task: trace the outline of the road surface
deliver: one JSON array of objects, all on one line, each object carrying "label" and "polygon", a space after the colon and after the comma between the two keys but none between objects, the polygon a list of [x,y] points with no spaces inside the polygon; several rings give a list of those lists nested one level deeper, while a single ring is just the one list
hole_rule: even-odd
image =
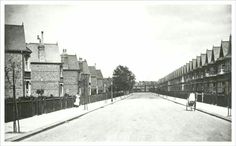
[{"label": "road surface", "polygon": [[168,101],[159,97],[159,96],[148,93],[135,93],[128,98],[83,116],[77,119],[54,128],[25,139],[24,141],[58,142],[59,141],[86,142],[182,142],[187,141],[192,142],[205,141],[231,141],[231,123],[215,117],[196,111],[186,111],[184,106]]}]

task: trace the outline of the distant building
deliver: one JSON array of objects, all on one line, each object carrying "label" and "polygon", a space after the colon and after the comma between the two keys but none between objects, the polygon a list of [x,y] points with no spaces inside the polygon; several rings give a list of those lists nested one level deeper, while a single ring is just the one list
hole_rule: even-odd
[{"label": "distant building", "polygon": [[135,82],[135,84],[133,88],[134,91],[137,92],[150,92],[156,90],[157,86],[156,87],[157,83],[156,81],[138,81],[140,82]]},{"label": "distant building", "polygon": [[104,87],[104,91],[106,92],[110,92],[111,88],[110,90],[112,83],[112,78],[105,78],[103,79]]},{"label": "distant building", "polygon": [[63,65],[63,77],[64,89],[64,93],[65,93],[69,95],[75,95],[80,92],[79,84],[80,76],[80,70],[78,60],[76,55],[68,55],[65,48],[64,50],[63,48],[63,52],[61,56],[61,61]]},{"label": "distant building", "polygon": [[36,91],[39,89],[43,89],[44,91],[44,96],[62,96],[63,94],[63,76],[62,72],[63,72],[61,60],[59,52],[59,48],[57,43],[55,44],[44,43],[43,36],[43,32],[41,32],[41,38],[38,37],[39,43],[28,43],[27,46],[31,51],[32,49],[32,54],[30,59],[31,65],[31,86],[32,86],[31,90],[31,94],[35,96],[37,95]]},{"label": "distant building", "polygon": [[95,66],[89,66],[89,71],[91,74],[91,95],[98,94],[98,85],[97,78],[97,74]]},{"label": "distant building", "polygon": [[103,77],[101,70],[96,70],[97,76],[97,83],[98,89],[98,93],[104,93],[105,92],[104,88]]},{"label": "distant building", "polygon": [[5,25],[5,98],[12,98],[13,96],[13,67],[15,71],[14,74],[16,94],[16,98],[29,95],[30,89],[30,85],[31,75],[29,61],[30,55],[32,51],[26,47],[25,40],[24,24],[21,25]]}]

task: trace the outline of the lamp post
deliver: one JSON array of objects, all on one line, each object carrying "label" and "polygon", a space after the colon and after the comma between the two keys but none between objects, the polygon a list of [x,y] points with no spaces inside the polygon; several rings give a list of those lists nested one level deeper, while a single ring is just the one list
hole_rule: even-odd
[{"label": "lamp post", "polygon": [[83,100],[82,104],[84,105],[84,110],[88,110],[88,105],[90,102],[90,96],[89,89],[90,91],[89,87],[90,85],[89,81],[90,83],[89,75],[87,74],[83,74],[83,79],[81,80],[81,84],[83,88],[83,91],[81,95]]},{"label": "lamp post", "polygon": [[113,102],[113,76],[111,79],[111,102]]}]

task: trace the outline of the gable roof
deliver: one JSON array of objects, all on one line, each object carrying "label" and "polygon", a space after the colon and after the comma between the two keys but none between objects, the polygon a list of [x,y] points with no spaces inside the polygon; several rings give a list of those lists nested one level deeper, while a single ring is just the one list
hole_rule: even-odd
[{"label": "gable roof", "polygon": [[213,46],[213,47],[214,61],[218,60],[220,57],[220,55],[221,47],[217,46]]},{"label": "gable roof", "polygon": [[[50,44],[46,43],[48,44],[44,44],[45,50],[45,62],[51,62],[55,63],[56,62],[61,62],[61,60],[59,50],[58,44]],[[38,55],[39,56],[38,48],[40,44],[38,43],[28,43],[27,46],[31,51],[32,49],[31,59],[30,57],[31,62],[40,62]]]},{"label": "gable roof", "polygon": [[184,65],[183,68],[183,74],[186,74],[187,72],[187,65]]},{"label": "gable roof", "polygon": [[181,74],[182,74],[186,73],[184,72],[185,66],[185,65],[181,67]]},{"label": "gable roof", "polygon": [[178,78],[181,74],[182,76],[182,68],[181,66],[178,70]]},{"label": "gable roof", "polygon": [[95,66],[89,66],[89,71],[91,74],[91,76],[96,77],[97,77],[97,74]]},{"label": "gable roof", "polygon": [[96,70],[98,80],[99,79],[103,79],[103,76],[101,70]]},{"label": "gable roof", "polygon": [[190,70],[189,65],[189,63],[186,63],[186,72],[187,74]]},{"label": "gable roof", "polygon": [[79,67],[82,71],[82,74],[90,74],[87,62],[86,60],[82,61],[78,61],[79,65]]},{"label": "gable roof", "polygon": [[193,70],[197,68],[197,60],[196,59],[192,59],[193,69]]},{"label": "gable roof", "polygon": [[202,56],[197,56],[197,67],[201,67],[202,66],[201,57]]},{"label": "gable roof", "polygon": [[24,26],[22,25],[10,25],[6,24],[5,27],[5,51],[23,51],[30,52],[31,54],[31,50],[27,49],[26,46],[25,39]]},{"label": "gable roof", "polygon": [[63,69],[75,70],[79,70],[79,66],[78,62],[77,57],[76,55],[70,55],[64,54],[61,56],[67,59],[62,59],[63,67]]},{"label": "gable roof", "polygon": [[207,60],[207,55],[205,54],[201,54],[201,58],[202,66],[204,66],[208,63]]},{"label": "gable roof", "polygon": [[191,72],[193,68],[193,64],[192,61],[189,61],[189,69]]},{"label": "gable roof", "polygon": [[210,63],[214,60],[213,57],[213,51],[211,50],[207,50],[206,55],[207,53],[207,58],[208,62],[206,63]]},{"label": "gable roof", "polygon": [[230,42],[228,41],[223,41],[221,42],[221,46],[223,53],[223,55],[224,57],[229,56],[231,55],[230,44]]}]

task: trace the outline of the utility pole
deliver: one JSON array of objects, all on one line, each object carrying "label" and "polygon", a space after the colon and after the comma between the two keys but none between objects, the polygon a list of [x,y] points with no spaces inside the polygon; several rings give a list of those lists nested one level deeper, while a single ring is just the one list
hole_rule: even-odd
[{"label": "utility pole", "polygon": [[13,127],[13,131],[16,132],[17,132],[16,121],[17,119],[18,131],[19,133],[20,131],[20,126],[19,122],[18,111],[16,97],[15,81],[15,63],[14,61],[12,65],[13,73],[13,95],[14,109],[14,116]]},{"label": "utility pole", "polygon": [[[84,89],[84,96],[83,97],[84,101],[83,99],[84,106],[84,110],[88,110],[88,103],[90,103],[90,101],[89,88],[88,90],[89,85],[87,81],[89,80],[89,75],[85,74],[87,75],[84,75],[83,83]],[[87,104],[87,99],[86,98],[88,95],[88,102]]]},{"label": "utility pole", "polygon": [[111,79],[111,102],[113,102],[113,76]]},{"label": "utility pole", "polygon": [[84,87],[84,101],[83,99],[84,106],[84,110],[86,110],[86,101],[85,103],[86,95],[86,82],[85,84],[86,79],[84,77],[83,81]]}]

